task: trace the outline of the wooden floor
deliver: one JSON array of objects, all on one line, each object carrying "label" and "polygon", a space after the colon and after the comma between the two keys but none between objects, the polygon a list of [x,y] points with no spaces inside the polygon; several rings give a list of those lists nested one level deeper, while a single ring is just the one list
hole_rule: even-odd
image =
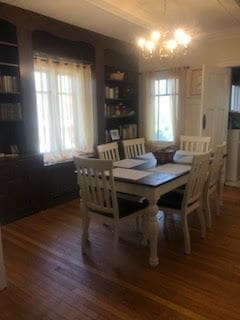
[{"label": "wooden floor", "polygon": [[109,319],[150,319],[194,319],[201,320],[205,319],[230,320],[240,319],[240,189],[225,188],[223,215],[214,219],[214,226],[205,239],[201,239],[197,226],[193,221],[191,232],[192,242],[192,253],[189,257],[183,254],[183,238],[178,220],[169,224],[170,236],[168,240],[164,239],[162,229],[163,216],[159,215],[160,236],[159,243],[160,265],[154,269],[148,267],[148,248],[141,247],[139,239],[136,235],[133,226],[129,226],[123,233],[124,239],[120,243],[120,267],[118,271],[114,270],[111,263],[111,249],[112,233],[110,229],[98,223],[92,223],[88,257],[83,257],[80,250],[81,224],[77,200],[48,210],[3,227],[3,241],[9,287],[0,293],[0,319],[35,320],[42,319],[47,320],[76,319],[74,320]]}]

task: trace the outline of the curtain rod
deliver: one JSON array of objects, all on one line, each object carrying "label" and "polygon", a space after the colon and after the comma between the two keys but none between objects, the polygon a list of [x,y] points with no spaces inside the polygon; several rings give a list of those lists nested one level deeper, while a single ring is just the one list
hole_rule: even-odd
[{"label": "curtain rod", "polygon": [[168,71],[172,71],[182,69],[186,69],[186,70],[190,68],[189,66],[182,66],[184,67],[180,67],[165,69],[163,69],[151,71],[147,71],[138,73],[140,75],[146,73],[156,73]]},{"label": "curtain rod", "polygon": [[93,66],[93,62],[88,61],[86,60],[82,60],[72,59],[67,57],[63,57],[50,54],[44,53],[46,52],[34,51],[34,57],[32,58],[36,59],[37,57],[42,58],[47,60],[48,59],[50,58],[57,61],[54,61],[57,63],[62,62],[67,64],[69,63],[82,64]]}]

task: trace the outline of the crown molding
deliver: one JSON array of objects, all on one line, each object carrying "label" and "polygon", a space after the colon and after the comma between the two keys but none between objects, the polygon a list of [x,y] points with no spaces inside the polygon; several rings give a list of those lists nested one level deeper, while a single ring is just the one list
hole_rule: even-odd
[{"label": "crown molding", "polygon": [[148,17],[141,16],[135,13],[138,11],[135,11],[133,15],[128,11],[120,8],[119,6],[113,4],[111,1],[107,0],[96,1],[94,0],[84,0],[87,2],[99,8],[104,11],[116,16],[121,19],[125,20],[138,26],[142,28],[143,29],[150,29],[151,24],[154,24],[154,21],[152,21],[150,16]]},{"label": "crown molding", "polygon": [[222,40],[231,39],[240,38],[240,26],[238,27],[232,28],[228,28],[220,31],[208,33],[203,34],[199,34],[197,37],[202,40]]}]

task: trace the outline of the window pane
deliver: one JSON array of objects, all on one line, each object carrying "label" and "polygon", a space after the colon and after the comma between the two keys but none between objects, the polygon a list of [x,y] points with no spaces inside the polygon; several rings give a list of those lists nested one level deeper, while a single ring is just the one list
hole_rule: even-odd
[{"label": "window pane", "polygon": [[159,81],[160,93],[161,95],[165,95],[167,92],[167,81],[166,79],[162,79]]},{"label": "window pane", "polygon": [[160,93],[159,90],[159,81],[157,80],[155,80],[155,95],[158,95]]},{"label": "window pane", "polygon": [[60,123],[61,141],[63,146],[65,150],[73,149],[75,147],[74,142],[74,131],[73,114],[72,91],[71,77],[67,75],[58,75],[58,93],[59,105]]},{"label": "window pane", "polygon": [[171,115],[170,110],[170,97],[168,96],[161,96],[159,97],[155,97],[155,138],[156,140],[167,141],[173,141],[173,132]]},{"label": "window pane", "polygon": [[45,153],[50,151],[50,138],[49,107],[49,98],[47,93],[47,73],[45,72],[35,72],[35,79],[36,93],[37,105],[38,123],[39,145],[39,150],[41,153]]}]

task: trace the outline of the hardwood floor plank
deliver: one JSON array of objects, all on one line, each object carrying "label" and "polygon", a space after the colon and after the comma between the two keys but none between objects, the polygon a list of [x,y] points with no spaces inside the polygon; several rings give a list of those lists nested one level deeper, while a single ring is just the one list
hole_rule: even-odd
[{"label": "hardwood floor plank", "polygon": [[224,191],[224,201],[223,214],[219,217],[214,217],[214,227],[208,231],[206,240],[200,239],[198,226],[194,221],[191,229],[192,253],[189,257],[183,254],[183,239],[178,218],[169,225],[170,238],[167,242],[162,235],[163,219],[159,214],[159,227],[160,231],[159,244],[160,265],[152,270],[148,265],[148,248],[143,248],[136,239],[134,223],[124,230],[124,239],[120,241],[120,270],[113,269],[111,256],[112,244],[112,231],[99,223],[91,222],[90,241],[87,257],[82,256],[80,248],[81,240],[81,217],[79,211],[79,201],[75,200],[15,222],[3,227],[3,242],[8,280],[8,288],[0,293],[0,319],[9,320],[17,319],[76,320],[114,319],[118,320],[145,319],[172,319],[176,320],[191,319],[202,320],[206,319],[215,320],[227,319],[240,320],[239,294],[240,290],[240,189],[226,187]]}]

